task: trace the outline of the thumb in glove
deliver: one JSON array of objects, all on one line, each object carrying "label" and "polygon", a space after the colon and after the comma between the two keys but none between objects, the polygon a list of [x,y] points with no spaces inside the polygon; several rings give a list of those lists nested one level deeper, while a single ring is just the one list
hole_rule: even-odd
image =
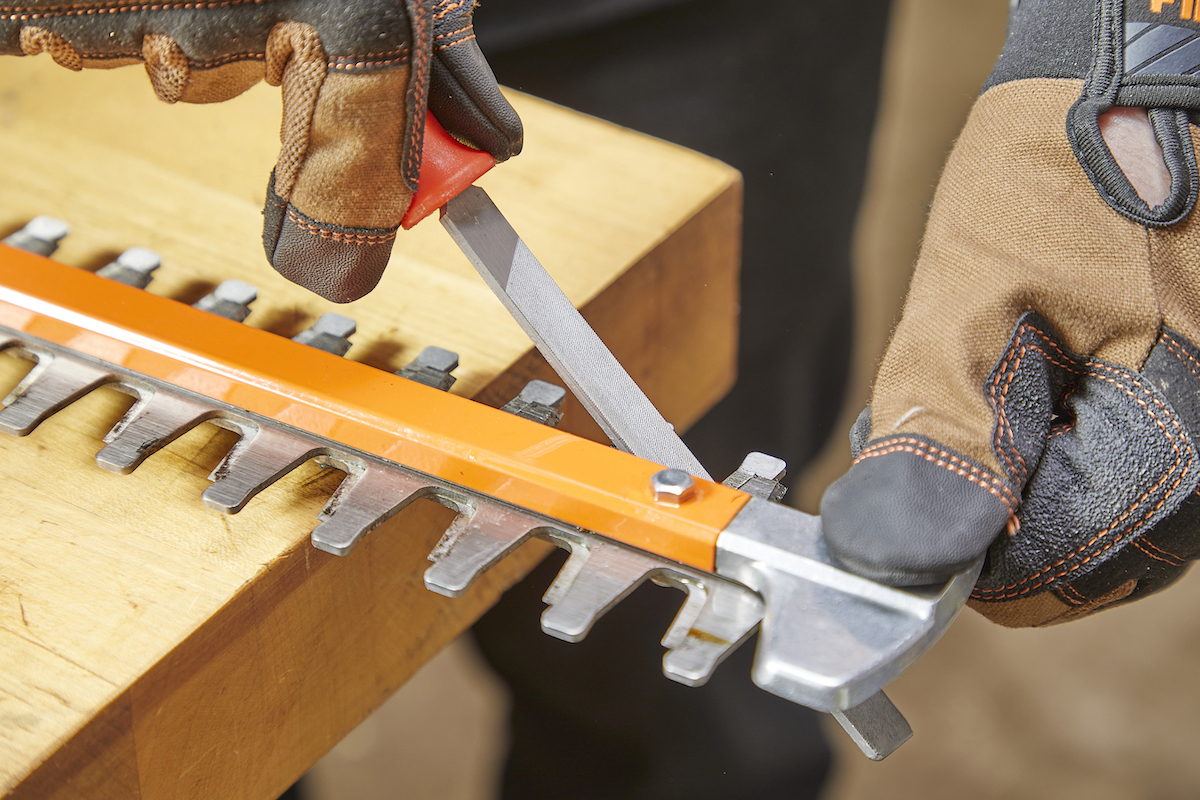
[{"label": "thumb in glove", "polygon": [[[1196,141],[1186,111],[1200,108],[1200,94],[1179,45],[1200,41],[1200,24],[1111,1],[1024,0],[1015,10],[1006,47],[947,164],[938,189],[904,314],[877,377],[869,412],[856,427],[856,463],[822,499],[825,539],[837,558],[863,574],[903,586],[937,581],[987,555],[971,605],[1002,625],[1040,625],[1063,621],[1153,592],[1174,581],[1200,552],[1197,447],[1200,425],[1200,258],[1200,228],[1193,211],[1197,190]],[[1048,45],[1046,31],[1059,31],[1060,40]]]},{"label": "thumb in glove", "polygon": [[283,90],[282,149],[267,190],[263,242],[269,260],[282,275],[330,300],[347,303],[364,295],[376,285],[387,263],[398,227],[415,191],[420,167],[425,109],[431,108],[453,136],[502,160],[520,152],[523,132],[518,117],[502,95],[475,42],[472,24],[474,0],[334,2],[330,0],[297,0],[287,3],[236,2],[212,3],[116,4],[96,1],[68,5],[32,2],[0,9],[0,53],[34,55],[43,51],[67,68],[112,67],[143,61],[157,96],[168,102],[218,102],[240,94],[262,78]]}]

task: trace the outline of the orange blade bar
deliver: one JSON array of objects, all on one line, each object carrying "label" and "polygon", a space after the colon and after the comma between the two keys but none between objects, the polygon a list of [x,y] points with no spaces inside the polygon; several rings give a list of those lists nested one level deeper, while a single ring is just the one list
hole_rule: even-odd
[{"label": "orange blade bar", "polygon": [[0,324],[374,455],[696,568],[713,571],[717,537],[750,496],[720,484],[697,479],[697,497],[678,508],[655,504],[650,493],[650,477],[662,467],[604,446],[292,341],[23,251],[0,246]]}]

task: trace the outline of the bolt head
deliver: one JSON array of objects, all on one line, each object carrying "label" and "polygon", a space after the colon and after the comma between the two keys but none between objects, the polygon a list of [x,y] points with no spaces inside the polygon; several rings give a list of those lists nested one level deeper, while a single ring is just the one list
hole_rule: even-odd
[{"label": "bolt head", "polygon": [[692,477],[685,471],[672,468],[659,471],[651,477],[651,492],[656,502],[671,505],[680,505],[692,499],[696,495],[695,483]]}]

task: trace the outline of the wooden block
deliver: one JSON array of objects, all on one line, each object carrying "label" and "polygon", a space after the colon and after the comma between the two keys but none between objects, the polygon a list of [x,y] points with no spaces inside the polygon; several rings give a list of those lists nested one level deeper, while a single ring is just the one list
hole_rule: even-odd
[{"label": "wooden block", "polygon": [[[488,606],[544,554],[545,546],[528,546],[485,576],[463,599],[443,599],[422,588],[426,558],[450,518],[445,508],[421,501],[369,535],[351,555],[339,558],[312,549],[306,538],[339,476],[309,463],[227,518],[198,503],[209,472],[233,441],[229,433],[205,424],[122,478],[95,468],[101,438],[131,400],[104,388],[62,411],[24,439],[0,438],[0,514],[7,523],[0,541],[0,790],[21,798],[274,798]],[[150,246],[165,260],[149,291],[191,303],[225,278],[239,277],[260,287],[248,324],[291,337],[333,306],[278,277],[265,261],[260,245],[261,201],[277,145],[279,94],[262,85],[219,107],[169,107],[156,100],[139,68],[73,75],[43,58],[6,59],[0,69],[0,236],[41,212],[63,217],[74,227],[55,259],[96,270],[128,246]],[[496,169],[481,182],[600,334],[677,427],[687,427],[724,393],[733,380],[741,193],[738,173],[710,159],[525,96],[512,95],[528,129],[526,154]],[[435,221],[400,237],[385,280],[368,298],[335,309],[359,321],[350,358],[395,371],[428,344],[455,350],[462,361],[454,391],[497,406],[512,397],[529,377],[555,377]],[[0,391],[14,386],[29,364],[0,355]],[[572,397],[563,427],[585,434],[599,433]]]}]

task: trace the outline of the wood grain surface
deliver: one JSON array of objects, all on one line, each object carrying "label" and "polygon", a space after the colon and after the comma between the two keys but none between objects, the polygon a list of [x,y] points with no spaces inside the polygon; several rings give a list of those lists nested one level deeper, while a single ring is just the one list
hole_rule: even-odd
[{"label": "wood grain surface", "polygon": [[[102,388],[59,413],[26,438],[0,439],[0,791],[31,798],[273,798],[484,610],[545,551],[531,545],[490,572],[463,598],[448,601],[422,588],[426,557],[450,518],[442,507],[420,501],[368,536],[349,557],[333,557],[310,548],[306,537],[340,475],[305,464],[229,518],[198,503],[209,473],[233,441],[228,433],[207,425],[190,432],[123,478],[98,469],[93,461],[102,437],[131,401]],[[42,56],[0,62],[0,236],[41,212],[68,219],[73,229],[55,259],[95,270],[129,245],[148,246],[165,259],[149,291],[190,303],[230,276],[253,282],[261,293],[246,324],[291,336],[333,306],[278,277],[265,262],[260,244],[261,200],[278,145],[279,93],[263,85],[221,106],[170,107],[156,100],[139,68],[73,75]],[[521,95],[512,96],[527,129],[526,153],[480,181],[570,296],[677,428],[686,427],[721,396],[733,380],[741,189],[735,170],[696,154]],[[531,378],[553,376],[435,221],[401,237],[384,281],[369,297],[336,309],[359,322],[350,358],[395,371],[429,344],[460,353],[457,392],[498,406]],[[0,355],[0,391],[14,386],[29,364]],[[563,427],[594,436],[596,428],[571,398]]]}]

